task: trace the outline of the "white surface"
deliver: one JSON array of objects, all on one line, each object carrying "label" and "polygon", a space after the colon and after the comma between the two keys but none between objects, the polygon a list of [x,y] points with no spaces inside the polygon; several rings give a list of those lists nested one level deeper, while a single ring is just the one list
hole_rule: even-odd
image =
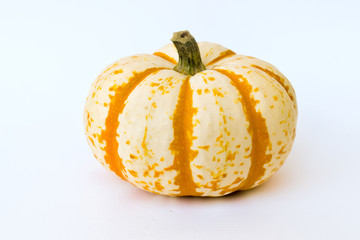
[{"label": "white surface", "polygon": [[[191,4],[193,8],[154,1],[135,2],[103,1],[96,3],[92,1],[0,1],[0,99],[1,108],[0,129],[1,162],[0,175],[0,239],[219,239],[235,238],[240,239],[360,239],[360,191],[358,173],[360,166],[359,148],[360,88],[359,66],[360,18],[358,1],[215,1],[210,0]],[[296,90],[299,108],[298,130],[293,150],[283,168],[267,183],[253,190],[215,199],[183,198],[166,197],[143,192],[109,174],[93,157],[85,140],[82,123],[83,105],[92,81],[105,66],[119,58],[137,53],[151,53],[170,41],[172,32],[187,29],[199,40],[219,43],[239,53],[257,57],[273,64],[287,76]]]}]

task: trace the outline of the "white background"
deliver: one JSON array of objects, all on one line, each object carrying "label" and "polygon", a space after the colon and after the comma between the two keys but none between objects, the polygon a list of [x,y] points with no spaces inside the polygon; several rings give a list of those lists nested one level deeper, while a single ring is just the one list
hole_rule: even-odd
[{"label": "white background", "polygon": [[[0,0],[0,159],[0,239],[104,239],[108,240],[117,239],[237,239],[360,239],[360,183],[359,179],[360,159],[360,126],[360,76],[360,1],[211,1],[98,1],[10,1]],[[82,122],[83,107],[91,83],[108,64],[122,57],[140,53],[151,53],[169,42],[173,32],[189,29],[197,40],[220,43],[238,53],[257,57],[275,65],[287,76],[296,90],[299,108],[297,135],[293,149],[285,165],[271,180],[256,189],[220,198],[175,198],[151,194],[138,189],[108,173],[93,157],[85,139]]]}]

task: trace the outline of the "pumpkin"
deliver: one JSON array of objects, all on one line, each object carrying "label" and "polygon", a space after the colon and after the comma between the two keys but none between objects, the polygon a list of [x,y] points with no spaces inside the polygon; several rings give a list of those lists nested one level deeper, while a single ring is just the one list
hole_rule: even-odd
[{"label": "pumpkin", "polygon": [[96,159],[110,171],[139,188],[154,193],[175,196],[222,196],[236,191],[254,188],[267,180],[282,166],[290,151],[294,140],[297,117],[297,104],[294,90],[287,78],[272,65],[256,58],[237,54],[221,45],[207,42],[197,43],[188,31],[175,32],[171,42],[153,54],[141,54],[123,58],[108,66],[98,77],[93,84],[86,101],[84,118],[87,140]]}]

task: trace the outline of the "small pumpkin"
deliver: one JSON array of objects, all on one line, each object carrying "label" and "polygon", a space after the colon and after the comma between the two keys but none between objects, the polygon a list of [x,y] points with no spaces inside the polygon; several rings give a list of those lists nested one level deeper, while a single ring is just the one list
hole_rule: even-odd
[{"label": "small pumpkin", "polygon": [[282,166],[291,149],[294,140],[297,117],[297,104],[294,90],[287,78],[273,66],[266,62],[252,57],[239,55],[220,45],[207,42],[197,43],[188,31],[175,32],[171,42],[153,54],[141,54],[120,59],[106,68],[94,82],[86,101],[84,119],[87,139],[94,156],[108,169],[123,179],[144,190],[160,194],[176,196],[222,196],[235,191],[253,188],[264,182]]}]

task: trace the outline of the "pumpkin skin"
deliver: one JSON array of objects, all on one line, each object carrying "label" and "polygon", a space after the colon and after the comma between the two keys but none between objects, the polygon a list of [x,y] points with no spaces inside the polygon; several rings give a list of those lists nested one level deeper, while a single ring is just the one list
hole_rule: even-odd
[{"label": "pumpkin skin", "polygon": [[295,137],[297,114],[297,106],[295,92],[289,81],[272,65],[256,58],[240,55],[220,45],[207,42],[199,42],[199,47],[202,60],[207,69],[192,76],[182,74],[173,70],[178,60],[177,50],[172,43],[165,46],[153,54],[135,55],[118,60],[105,69],[94,82],[86,101],[84,119],[86,136],[90,147],[96,159],[110,171],[141,189],[155,193],[174,196],[222,196],[235,191],[250,189],[263,183],[282,166],[290,151]]}]

